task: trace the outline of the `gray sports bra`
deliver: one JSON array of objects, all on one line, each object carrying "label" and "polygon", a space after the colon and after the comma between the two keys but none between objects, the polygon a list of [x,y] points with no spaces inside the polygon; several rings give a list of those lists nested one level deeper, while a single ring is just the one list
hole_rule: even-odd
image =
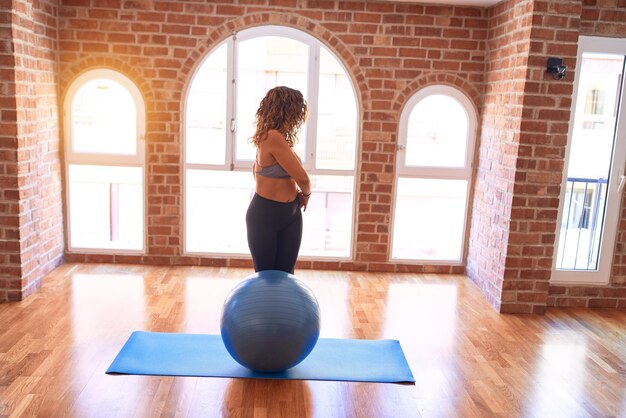
[{"label": "gray sports bra", "polygon": [[268,166],[262,166],[255,160],[255,166],[260,168],[260,170],[255,169],[255,173],[262,176],[271,178],[286,179],[291,177],[278,162]]}]

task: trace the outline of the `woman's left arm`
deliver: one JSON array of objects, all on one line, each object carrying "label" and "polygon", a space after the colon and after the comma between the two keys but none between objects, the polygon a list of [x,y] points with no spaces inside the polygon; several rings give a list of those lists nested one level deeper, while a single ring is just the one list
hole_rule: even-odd
[{"label": "woman's left arm", "polygon": [[298,198],[305,211],[311,192],[311,182],[308,174],[292,149],[287,143],[283,135],[276,131],[271,130],[268,134],[266,141],[266,148],[272,155],[278,163],[295,181],[299,189]]},{"label": "woman's left arm", "polygon": [[309,176],[302,164],[284,138],[279,132],[271,130],[268,134],[266,142],[266,148],[278,163],[294,180],[304,195],[310,195],[311,191],[311,185]]}]

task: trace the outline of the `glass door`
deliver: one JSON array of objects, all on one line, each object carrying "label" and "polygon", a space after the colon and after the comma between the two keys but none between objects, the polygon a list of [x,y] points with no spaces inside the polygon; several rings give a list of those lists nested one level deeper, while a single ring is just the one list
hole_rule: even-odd
[{"label": "glass door", "polygon": [[575,283],[606,284],[609,280],[619,214],[620,198],[623,192],[626,145],[626,113],[624,109],[624,80],[626,56],[626,39],[613,39],[593,37],[580,37],[576,77],[565,172],[562,187],[552,283]]}]

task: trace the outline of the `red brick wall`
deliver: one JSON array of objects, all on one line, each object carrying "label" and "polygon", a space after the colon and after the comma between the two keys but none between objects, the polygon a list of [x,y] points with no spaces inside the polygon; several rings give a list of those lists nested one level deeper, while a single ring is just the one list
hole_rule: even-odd
[{"label": "red brick wall", "polygon": [[22,299],[39,288],[41,277],[62,262],[63,244],[62,191],[58,120],[57,74],[57,7],[55,1],[39,1],[34,4],[29,1],[12,1],[12,12],[0,14],[4,31],[8,26],[2,52],[11,51],[12,57],[2,61],[4,77],[9,99],[3,98],[2,110],[3,138],[2,165],[7,184],[2,190],[1,212],[8,214],[0,230],[1,256],[8,263],[0,277],[0,298],[4,300]]},{"label": "red brick wall", "polygon": [[582,0],[582,9],[580,25],[580,34],[590,36],[620,37],[621,38],[626,36],[626,0]]},{"label": "red brick wall", "polygon": [[[611,285],[607,287],[570,287],[548,286],[573,77],[576,39],[579,33],[626,37],[625,0],[505,1],[490,9],[335,0],[255,0],[195,2],[138,0],[60,0],[57,13],[54,1],[37,2],[34,11],[29,2],[0,0],[0,33],[11,35],[0,37],[0,104],[0,257],[0,299],[7,298],[9,288],[21,297],[37,287],[40,275],[60,261],[61,231],[57,106],[73,79],[83,71],[103,67],[116,69],[134,80],[144,96],[147,108],[147,186],[148,253],[144,256],[68,254],[68,260],[233,266],[252,266],[248,258],[185,257],[182,253],[181,123],[182,95],[197,63],[210,49],[233,31],[267,23],[296,27],[320,39],[343,60],[355,84],[361,107],[354,260],[349,262],[300,261],[299,268],[330,268],[378,271],[463,272],[465,267],[388,263],[398,120],[404,103],[423,86],[440,83],[458,87],[470,97],[482,114],[467,266],[467,273],[500,312],[543,312],[546,306],[626,306],[626,209],[620,225]],[[570,70],[567,78],[556,82],[544,73],[548,56],[563,56]],[[13,37],[43,61],[41,67],[33,67],[34,60],[14,47]],[[54,89],[55,50],[58,54],[60,98],[57,102]],[[15,13],[5,12],[15,2]],[[56,24],[59,43],[54,45]],[[37,106],[29,98],[37,97]]]},{"label": "red brick wall", "polygon": [[485,78],[485,91],[482,110],[482,122],[478,166],[475,185],[467,268],[468,277],[478,285],[494,308],[500,309],[510,225],[520,128],[522,122],[523,98],[528,63],[529,39],[532,21],[532,1],[516,1],[510,0],[489,9],[489,31],[488,35]]},{"label": "red brick wall", "polygon": [[410,95],[425,84],[442,83],[458,86],[479,106],[483,77],[483,66],[487,23],[484,9],[393,4],[379,2],[278,0],[267,2],[243,0],[234,5],[229,1],[203,3],[103,0],[64,0],[60,9],[60,37],[61,91],[65,92],[75,75],[90,68],[109,67],[122,71],[137,83],[147,99],[148,255],[142,257],[67,254],[69,260],[89,261],[250,266],[249,257],[224,259],[182,256],[181,239],[181,157],[180,152],[182,95],[195,66],[210,48],[229,36],[232,31],[263,24],[287,25],[308,32],[322,41],[342,59],[355,83],[362,108],[357,194],[355,260],[348,262],[300,261],[299,268],[335,268],[380,271],[464,272],[464,266],[430,266],[388,263],[396,145],[399,111]]},{"label": "red brick wall", "polygon": [[[609,285],[605,286],[550,286],[548,302],[548,306],[603,307],[626,309],[626,198],[622,198],[621,220],[618,228],[612,272]],[[583,0],[580,26],[580,34],[590,36],[621,37],[626,38],[626,0],[606,0],[602,1],[590,0]]]},{"label": "red brick wall", "polygon": [[17,180],[17,119],[15,93],[15,58],[13,54],[11,0],[0,0],[0,7],[0,301],[7,300],[9,291],[14,292],[13,287],[20,281],[19,249],[19,203]]}]

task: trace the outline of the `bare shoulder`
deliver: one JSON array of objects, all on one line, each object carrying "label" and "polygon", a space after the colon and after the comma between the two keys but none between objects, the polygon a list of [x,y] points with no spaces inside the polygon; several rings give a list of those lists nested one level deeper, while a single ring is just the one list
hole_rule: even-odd
[{"label": "bare shoulder", "polygon": [[278,147],[282,148],[288,145],[285,138],[283,134],[276,130],[271,129],[267,133],[265,141],[268,146],[272,148]]},{"label": "bare shoulder", "polygon": [[271,129],[267,131],[267,133],[266,140],[271,141],[276,141],[278,140],[285,141],[285,136],[278,131],[274,129]]}]

